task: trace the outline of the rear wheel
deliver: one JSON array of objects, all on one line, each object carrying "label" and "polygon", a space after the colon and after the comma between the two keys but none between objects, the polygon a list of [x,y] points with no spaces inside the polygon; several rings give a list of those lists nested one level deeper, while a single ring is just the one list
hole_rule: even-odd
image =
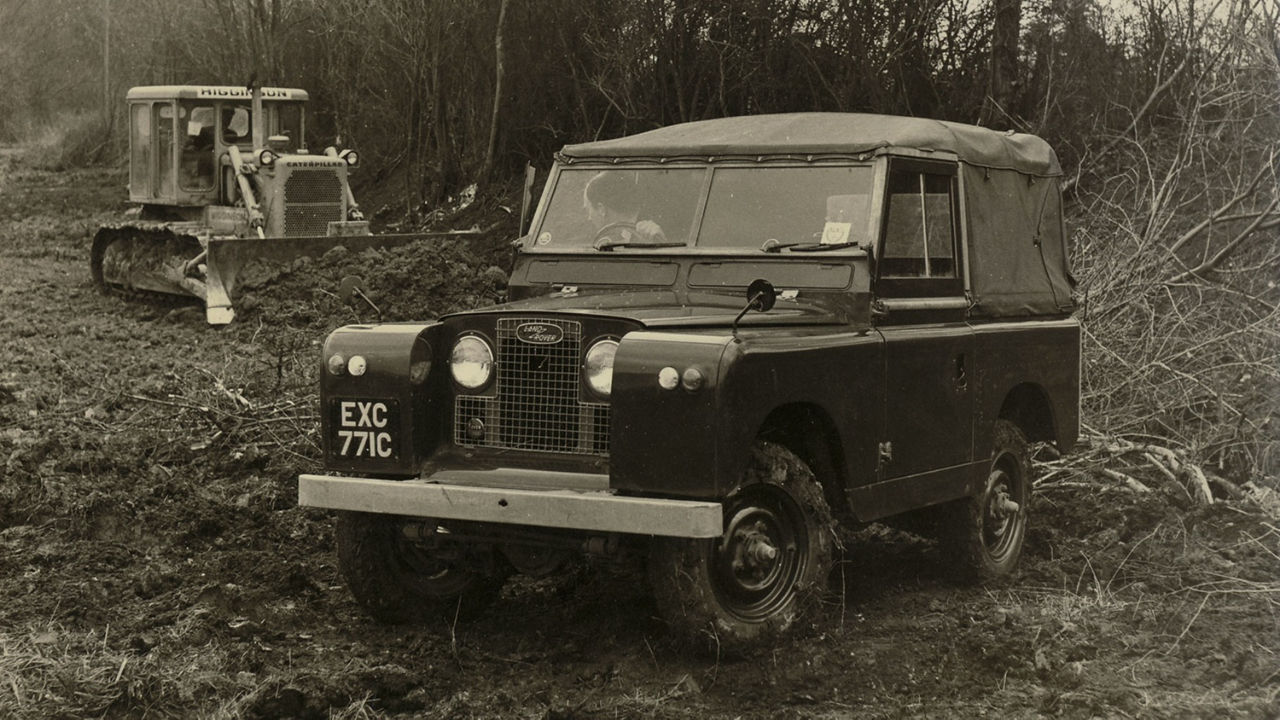
[{"label": "rear wheel", "polygon": [[742,650],[775,638],[791,627],[818,603],[831,567],[835,538],[833,520],[821,489],[805,462],[780,445],[761,442],[754,447],[743,485],[725,501],[725,533],[719,538],[700,540],[657,538],[651,549],[649,571],[659,610],[677,635],[699,646],[724,651]]},{"label": "rear wheel", "polygon": [[965,579],[980,581],[996,580],[1012,574],[1022,553],[1028,524],[1031,475],[1030,459],[1027,440],[1020,428],[1007,420],[998,420],[994,426],[992,457],[984,488],[978,495],[957,503],[951,508],[948,532],[943,542]]},{"label": "rear wheel", "polygon": [[368,614],[380,622],[395,624],[441,620],[450,623],[455,619],[468,619],[477,615],[499,595],[506,576],[496,572],[483,572],[483,563],[477,561],[463,544],[443,548],[440,543],[411,538],[405,527],[421,526],[421,522],[395,516],[341,511],[338,515],[336,530],[339,567],[353,596]]}]

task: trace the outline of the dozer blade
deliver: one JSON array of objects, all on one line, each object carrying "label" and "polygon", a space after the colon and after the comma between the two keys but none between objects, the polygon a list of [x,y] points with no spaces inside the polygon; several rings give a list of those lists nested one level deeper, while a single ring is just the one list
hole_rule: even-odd
[{"label": "dozer blade", "polygon": [[207,323],[218,325],[229,324],[235,318],[234,303],[242,281],[260,269],[264,270],[305,257],[319,258],[334,247],[342,246],[352,253],[371,248],[383,248],[396,246],[427,238],[452,236],[456,233],[435,233],[431,234],[402,234],[347,236],[327,236],[209,239],[206,245],[204,294]]}]

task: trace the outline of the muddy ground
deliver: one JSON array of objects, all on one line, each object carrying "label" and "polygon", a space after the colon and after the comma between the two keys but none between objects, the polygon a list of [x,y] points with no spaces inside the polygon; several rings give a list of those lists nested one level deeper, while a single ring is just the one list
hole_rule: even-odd
[{"label": "muddy ground", "polygon": [[124,210],[125,178],[117,172],[45,173],[0,161],[0,365],[0,717],[503,718],[1276,717],[1280,715],[1280,525],[1275,509],[1247,500],[1197,506],[1185,489],[1168,483],[1141,494],[1082,466],[1039,486],[1022,573],[1003,587],[968,587],[951,582],[930,542],[875,526],[848,535],[830,601],[814,624],[759,655],[734,659],[687,655],[668,640],[637,567],[582,565],[552,580],[513,583],[500,603],[473,624],[407,628],[378,626],[361,615],[336,574],[330,516],[296,507],[296,473],[318,469],[313,381],[319,340],[334,325],[376,317],[369,306],[345,306],[332,294],[346,265],[361,266],[383,317],[423,317],[492,301],[499,243],[458,240],[395,254],[300,263],[257,292],[241,323],[222,329],[207,328],[198,309],[133,304],[101,296],[91,287],[86,259],[91,229]]}]

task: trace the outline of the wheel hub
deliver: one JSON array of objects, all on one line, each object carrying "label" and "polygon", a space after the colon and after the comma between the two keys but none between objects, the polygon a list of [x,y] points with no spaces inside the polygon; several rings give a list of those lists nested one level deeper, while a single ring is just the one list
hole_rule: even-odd
[{"label": "wheel hub", "polygon": [[785,504],[775,507],[771,495],[765,494],[754,502],[741,507],[730,517],[726,533],[713,549],[717,591],[732,611],[745,619],[764,618],[788,601],[803,567],[800,545],[803,541],[803,531],[785,509]]},{"label": "wheel hub", "polygon": [[[724,552],[728,558],[733,577],[740,588],[751,591],[761,590],[774,580],[779,564],[780,552],[771,533],[776,533],[776,526],[771,525],[766,518],[753,519],[749,517],[730,529]],[[757,508],[756,513],[769,514]]]},{"label": "wheel hub", "polygon": [[1008,552],[1017,532],[1022,506],[1013,496],[1013,488],[1018,478],[1010,473],[1006,466],[998,463],[992,470],[988,478],[983,527],[983,540],[989,552],[994,556],[1000,556]]}]

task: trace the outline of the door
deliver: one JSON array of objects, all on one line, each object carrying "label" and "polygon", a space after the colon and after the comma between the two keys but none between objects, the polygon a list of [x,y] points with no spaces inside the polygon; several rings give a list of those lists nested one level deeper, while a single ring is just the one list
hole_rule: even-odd
[{"label": "door", "polygon": [[972,459],[973,393],[968,375],[973,364],[974,336],[968,324],[960,233],[956,164],[894,157],[889,164],[881,235],[878,248],[875,293],[876,324],[885,341],[884,434],[880,442],[880,479],[892,479],[922,474],[966,464]]}]

